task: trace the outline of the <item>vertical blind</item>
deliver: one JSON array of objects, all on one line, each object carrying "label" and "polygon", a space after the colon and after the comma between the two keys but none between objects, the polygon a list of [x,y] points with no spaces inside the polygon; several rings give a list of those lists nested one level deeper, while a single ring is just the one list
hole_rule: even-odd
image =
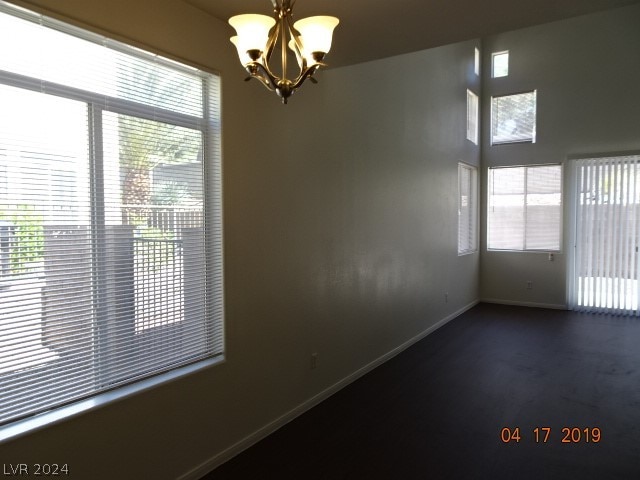
[{"label": "vertical blind", "polygon": [[561,242],[562,220],[562,165],[538,165],[523,167],[498,167],[489,169],[488,220],[488,248],[498,250],[560,251]]},{"label": "vertical blind", "polygon": [[638,309],[640,267],[638,249],[640,242],[640,155],[611,157],[580,159],[574,162],[576,178],[576,235],[572,307],[579,310],[607,312],[640,316]]},{"label": "vertical blind", "polygon": [[0,2],[0,189],[0,424],[18,420],[68,403],[222,353],[222,278],[219,81],[217,77]]},{"label": "vertical blind", "polygon": [[458,170],[458,254],[474,253],[477,249],[478,210],[477,203],[477,170],[475,167],[459,162]]}]

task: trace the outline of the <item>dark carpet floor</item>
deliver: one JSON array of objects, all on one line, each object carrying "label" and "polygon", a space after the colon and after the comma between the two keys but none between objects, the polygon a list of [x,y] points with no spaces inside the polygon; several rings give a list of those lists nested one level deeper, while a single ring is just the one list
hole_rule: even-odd
[{"label": "dark carpet floor", "polygon": [[530,308],[480,304],[344,389],[262,441],[205,476],[204,480],[255,479],[337,480],[342,479],[494,479],[498,480],[553,479],[640,479],[640,319]]}]

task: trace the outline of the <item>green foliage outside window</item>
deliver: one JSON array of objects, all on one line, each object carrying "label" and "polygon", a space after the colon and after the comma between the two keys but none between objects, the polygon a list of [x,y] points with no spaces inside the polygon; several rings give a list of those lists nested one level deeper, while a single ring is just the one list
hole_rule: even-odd
[{"label": "green foliage outside window", "polygon": [[43,225],[44,219],[42,215],[36,213],[34,207],[30,205],[19,205],[10,209],[0,210],[0,220],[4,220],[10,222],[13,226],[10,237],[10,249],[9,262],[11,274],[18,274],[27,273],[34,270],[38,264],[42,262],[44,257],[44,230]]}]

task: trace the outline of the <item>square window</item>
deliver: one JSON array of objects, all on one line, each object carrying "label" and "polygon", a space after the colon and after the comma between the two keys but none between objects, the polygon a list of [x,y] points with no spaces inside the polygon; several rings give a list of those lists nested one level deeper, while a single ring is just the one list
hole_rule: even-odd
[{"label": "square window", "polygon": [[518,94],[501,96],[492,98],[491,115],[491,142],[493,145],[497,144],[521,142],[528,142],[535,143],[536,129],[536,91]]},{"label": "square window", "polygon": [[503,51],[501,52],[496,52],[492,54],[492,77],[494,78],[508,76],[509,72],[509,51]]},{"label": "square window", "polygon": [[561,243],[562,213],[562,165],[537,165],[524,167],[498,167],[489,169],[487,229],[488,233],[487,245],[489,250],[540,251],[559,251]]}]

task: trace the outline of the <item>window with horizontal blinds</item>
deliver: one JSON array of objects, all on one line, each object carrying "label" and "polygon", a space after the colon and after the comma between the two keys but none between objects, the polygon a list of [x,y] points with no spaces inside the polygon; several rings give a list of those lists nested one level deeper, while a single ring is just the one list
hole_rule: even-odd
[{"label": "window with horizontal blinds", "polygon": [[571,302],[573,308],[581,311],[604,312],[636,316],[640,315],[639,303],[640,293],[640,257],[638,252],[640,243],[640,155],[623,155],[595,158],[582,158],[572,162],[576,187],[575,196],[576,240],[575,244],[573,282]]},{"label": "window with horizontal blinds", "polygon": [[471,253],[477,251],[477,230],[478,226],[477,187],[477,168],[460,162],[458,165],[458,254],[461,255]]},{"label": "window with horizontal blinds", "polygon": [[488,169],[488,214],[487,218],[488,250],[559,251],[561,244],[562,218],[562,165],[537,165],[518,167],[497,167]]},{"label": "window with horizontal blinds", "polygon": [[0,124],[0,353],[0,425],[18,420],[223,353],[223,327],[219,81],[217,77],[0,2]]},{"label": "window with horizontal blinds", "polygon": [[537,95],[537,91],[533,91],[524,93],[492,97],[491,110],[491,145],[521,142],[530,142],[535,143],[536,139],[536,127]]}]

